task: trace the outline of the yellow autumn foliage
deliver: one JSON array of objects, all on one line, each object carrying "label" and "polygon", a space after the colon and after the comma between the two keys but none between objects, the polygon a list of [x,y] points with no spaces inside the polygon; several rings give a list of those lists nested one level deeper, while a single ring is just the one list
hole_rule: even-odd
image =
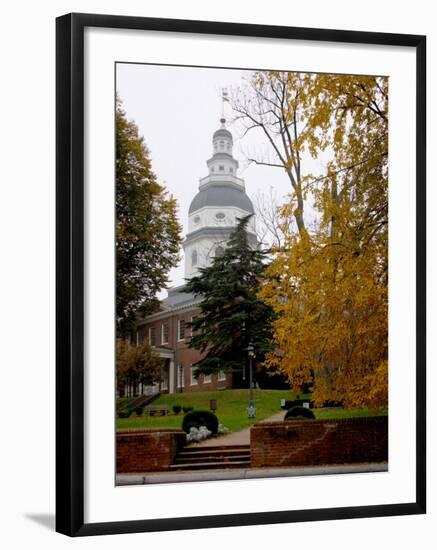
[{"label": "yellow autumn foliage", "polygon": [[[291,73],[263,73],[259,80],[261,86],[281,80],[291,101],[298,101],[304,122],[297,141],[291,146],[306,147],[314,158],[327,147],[332,153],[324,174],[317,176],[306,174],[299,165],[301,186],[305,191],[299,214],[304,211],[309,200],[317,214],[312,224],[304,232],[294,230],[291,221],[296,215],[296,205],[301,198],[294,192],[278,214],[285,237],[281,246],[273,250],[273,258],[259,296],[273,307],[277,317],[273,328],[277,349],[267,356],[266,366],[287,376],[295,389],[299,390],[303,384],[312,383],[315,403],[320,404],[327,400],[342,400],[348,407],[387,406],[388,389],[388,82],[386,78],[333,75],[300,76],[299,81],[304,90],[296,98],[295,89],[297,77]],[[288,157],[298,158],[296,151]]]}]

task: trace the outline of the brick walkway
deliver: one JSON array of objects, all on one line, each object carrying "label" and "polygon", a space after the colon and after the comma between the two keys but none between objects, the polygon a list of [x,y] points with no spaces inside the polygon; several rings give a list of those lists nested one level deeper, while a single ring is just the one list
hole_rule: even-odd
[{"label": "brick walkway", "polygon": [[[199,443],[193,444],[197,447],[206,447],[218,445],[228,446],[237,445],[250,445],[250,427],[243,430],[226,435],[215,438],[205,440]],[[268,422],[281,421],[284,417],[285,411],[281,411],[273,415],[260,421],[261,422]]]}]

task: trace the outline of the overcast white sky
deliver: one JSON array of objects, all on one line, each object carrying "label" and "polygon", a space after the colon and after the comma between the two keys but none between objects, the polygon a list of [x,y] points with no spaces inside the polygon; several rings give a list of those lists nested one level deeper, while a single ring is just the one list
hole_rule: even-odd
[{"label": "overcast white sky", "polygon": [[[116,87],[128,117],[135,121],[151,153],[152,167],[159,180],[177,200],[179,207],[179,215],[185,236],[187,229],[189,203],[198,191],[199,179],[207,174],[206,160],[212,155],[212,134],[219,127],[222,107],[221,90],[242,85],[244,78],[249,78],[251,72],[234,69],[200,68],[117,63]],[[234,135],[234,156],[240,163],[238,175],[245,179],[247,193],[253,201],[258,193],[273,187],[279,198],[290,192],[290,184],[284,172],[277,168],[265,167],[247,163],[244,152],[267,149],[261,134],[251,131],[243,138],[239,135],[242,131],[229,124],[228,128]],[[183,252],[178,267],[170,271],[170,287],[184,283]],[[307,158],[306,170],[317,174],[322,168],[322,163]],[[228,120],[232,118],[229,104],[225,104],[225,115]]]}]

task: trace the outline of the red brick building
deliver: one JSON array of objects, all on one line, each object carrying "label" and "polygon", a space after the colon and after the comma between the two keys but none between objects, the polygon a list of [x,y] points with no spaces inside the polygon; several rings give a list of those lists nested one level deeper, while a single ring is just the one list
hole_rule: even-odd
[{"label": "red brick building", "polygon": [[189,324],[195,316],[199,314],[199,299],[195,299],[192,295],[181,292],[183,287],[170,289],[167,298],[162,301],[160,310],[148,317],[138,324],[137,331],[137,338],[138,344],[145,339],[149,341],[156,353],[165,360],[165,364],[162,381],[159,388],[162,393],[172,393],[198,391],[205,391],[228,387],[232,387],[232,374],[222,372],[217,375],[195,377],[195,368],[193,364],[201,358],[200,352],[188,346],[191,335],[191,328]]}]

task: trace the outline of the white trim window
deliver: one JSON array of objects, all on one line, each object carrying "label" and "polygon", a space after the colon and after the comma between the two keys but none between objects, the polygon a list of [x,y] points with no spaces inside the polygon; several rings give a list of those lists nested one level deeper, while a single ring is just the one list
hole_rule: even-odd
[{"label": "white trim window", "polygon": [[183,319],[179,319],[178,322],[178,341],[183,341],[185,338],[185,320]]},{"label": "white trim window", "polygon": [[196,367],[191,366],[190,369],[190,384],[193,385],[191,386],[199,384],[195,376],[197,369]]},{"label": "white trim window", "polygon": [[221,369],[218,373],[218,375],[217,380],[220,381],[225,381],[226,379],[226,373],[222,370]]},{"label": "white trim window", "polygon": [[148,332],[148,337],[149,343],[151,346],[155,346],[156,344],[156,328],[154,327],[149,327]]},{"label": "white trim window", "polygon": [[161,382],[161,390],[168,390],[168,375],[165,371],[163,374],[163,378]]},{"label": "white trim window", "polygon": [[211,374],[206,375],[205,373],[204,376],[203,380],[204,384],[208,384],[212,382],[212,378]]},{"label": "white trim window", "polygon": [[169,327],[168,323],[163,323],[161,327],[161,343],[164,344],[168,344],[169,332]]},{"label": "white trim window", "polygon": [[177,387],[179,388],[183,388],[184,386],[184,368],[182,365],[178,365],[177,370]]}]

